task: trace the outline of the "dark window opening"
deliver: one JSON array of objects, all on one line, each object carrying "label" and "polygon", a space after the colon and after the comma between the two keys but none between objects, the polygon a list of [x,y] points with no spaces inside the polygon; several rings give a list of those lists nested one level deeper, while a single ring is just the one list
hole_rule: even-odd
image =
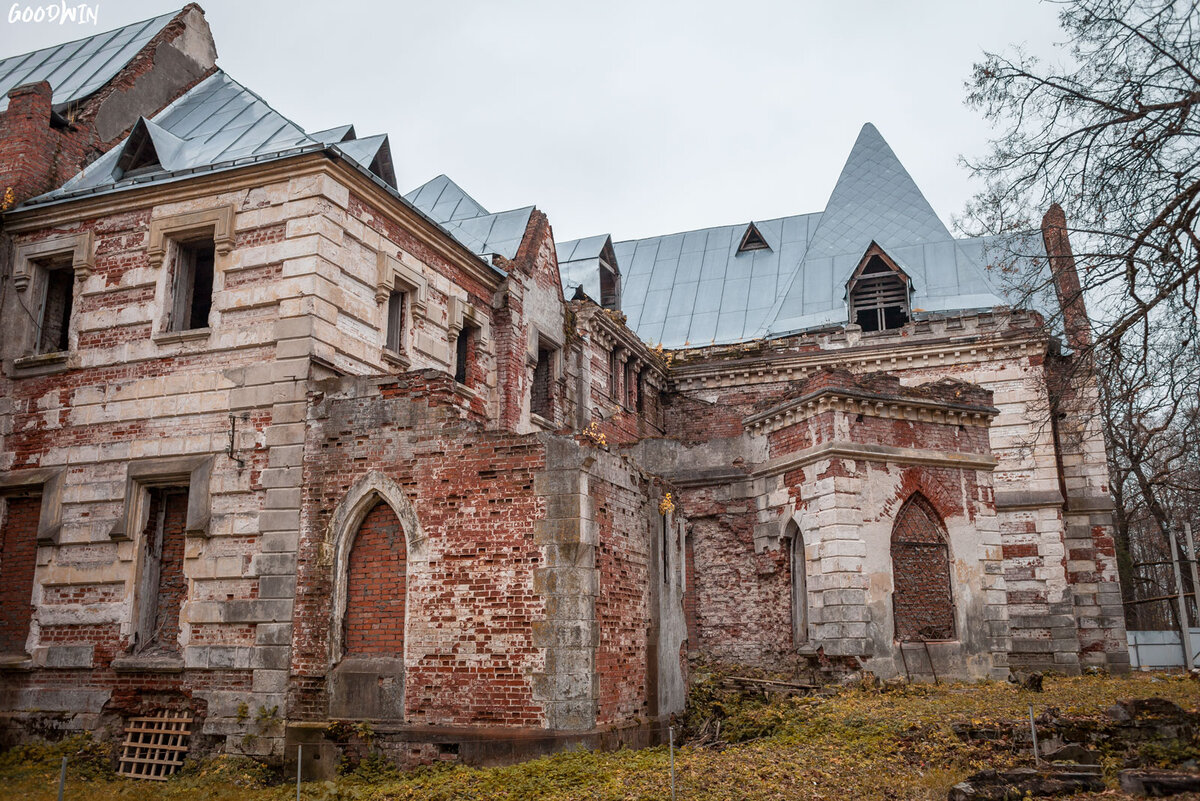
[{"label": "dark window opening", "polygon": [[605,264],[601,262],[600,271],[600,300],[602,308],[619,309],[620,303],[620,280],[615,271]]},{"label": "dark window opening", "polygon": [[669,584],[670,570],[670,529],[668,517],[665,513],[661,515],[662,539],[662,566],[663,564],[662,576],[664,585]]},{"label": "dark window opening", "polygon": [[134,641],[135,652],[152,650],[173,653],[179,652],[180,624],[180,611],[187,594],[187,583],[183,568],[188,492],[181,488],[149,488],[146,502],[148,507],[147,522],[141,534],[142,572],[139,583],[137,622]]},{"label": "dark window opening", "polygon": [[644,415],[646,408],[645,397],[646,399],[646,387],[647,383],[646,376],[646,370],[643,370],[638,373],[637,382],[636,410],[639,415]]},{"label": "dark window opening", "polygon": [[769,249],[769,246],[755,225],[752,222],[747,228],[739,245],[738,253],[749,251]]},{"label": "dark window opening", "polygon": [[394,290],[389,294],[387,316],[385,346],[392,351],[399,353],[403,351],[406,303],[408,294],[399,290]]},{"label": "dark window opening", "polygon": [[621,366],[617,351],[615,350],[609,353],[609,398],[615,401],[618,397],[619,382],[621,373]]},{"label": "dark window opening", "polygon": [[909,321],[908,286],[904,278],[894,271],[878,256],[874,256],[856,279],[850,293],[851,320],[865,331],[874,331],[899,329]]},{"label": "dark window opening", "polygon": [[552,391],[553,359],[554,351],[539,346],[537,360],[534,372],[531,390],[531,412],[547,419],[553,419],[553,400]]},{"label": "dark window opening", "polygon": [[38,321],[37,353],[48,353],[66,351],[69,347],[69,326],[73,300],[74,274],[70,264],[47,268],[45,272],[46,279]]},{"label": "dark window opening", "polygon": [[130,177],[151,172],[162,169],[152,138],[144,124],[138,124],[131,133],[118,159],[117,166],[122,177]]},{"label": "dark window opening", "polygon": [[891,550],[894,588],[893,603],[895,638],[901,642],[951,640],[955,638],[954,608],[946,533],[939,517],[925,498],[914,494],[899,512],[892,535]]},{"label": "dark window opening", "polygon": [[472,383],[471,374],[476,361],[477,329],[465,324],[458,335],[456,342],[455,370],[454,377],[456,382],[468,386]]},{"label": "dark window opening", "polygon": [[172,313],[167,331],[186,331],[208,327],[212,304],[215,251],[213,241],[202,241],[178,243],[175,260],[174,293]]}]

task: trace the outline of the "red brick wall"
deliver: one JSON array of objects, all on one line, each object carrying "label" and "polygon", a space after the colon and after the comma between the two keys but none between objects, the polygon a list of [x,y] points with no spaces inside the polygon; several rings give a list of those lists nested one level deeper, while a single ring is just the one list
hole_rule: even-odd
[{"label": "red brick wall", "polygon": [[369,512],[360,525],[349,555],[344,643],[346,655],[384,655],[401,657],[404,652],[404,636],[406,593],[406,550],[403,531],[394,511],[385,503],[379,503]]},{"label": "red brick wall", "polygon": [[650,515],[658,512],[648,508],[642,494],[591,477],[589,486],[594,499],[600,537],[596,552],[596,566],[599,573],[599,593],[595,605],[599,637],[595,665],[600,684],[597,723],[601,725],[647,714],[647,659],[657,659],[656,654],[648,653],[648,622],[651,612],[648,607],[649,582],[655,579],[651,574],[648,547],[658,547],[657,538],[650,539]]},{"label": "red brick wall", "polygon": [[483,420],[471,417],[451,377],[438,371],[410,372],[376,389],[364,382],[313,407],[306,446],[301,545],[299,557],[289,716],[316,718],[328,714],[324,677],[329,668],[328,637],[331,621],[332,568],[322,558],[322,544],[333,513],[353,484],[371,470],[382,472],[399,486],[417,514],[427,558],[417,571],[408,553],[406,657],[405,720],[416,724],[544,726],[545,710],[533,698],[532,675],[544,668],[544,651],[532,644],[533,621],[545,620],[545,602],[533,585],[534,570],[543,562],[540,548],[533,540],[533,523],[545,514],[542,501],[533,493],[534,475],[545,468],[544,448],[536,437],[483,431]]},{"label": "red brick wall", "polygon": [[41,497],[11,497],[5,500],[2,539],[0,543],[0,653],[19,653],[24,651],[31,621],[33,584],[35,573],[37,545],[36,538],[40,515]]}]

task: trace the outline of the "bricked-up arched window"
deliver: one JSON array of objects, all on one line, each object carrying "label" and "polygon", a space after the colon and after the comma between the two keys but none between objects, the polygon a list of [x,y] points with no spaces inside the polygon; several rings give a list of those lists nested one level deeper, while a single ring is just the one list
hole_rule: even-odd
[{"label": "bricked-up arched window", "polygon": [[946,531],[938,515],[926,499],[917,493],[905,503],[897,517],[892,536],[891,547],[894,586],[893,605],[896,639],[902,641],[923,641],[950,640],[955,638],[955,619]]},{"label": "bricked-up arched window", "polygon": [[790,521],[786,527],[785,536],[789,545],[790,555],[791,589],[791,610],[793,637],[793,644],[798,647],[808,641],[808,605],[805,545],[802,533],[794,521]]},{"label": "bricked-up arched window", "polygon": [[402,657],[404,652],[406,602],[407,556],[403,529],[396,514],[388,504],[380,501],[366,514],[358,528],[347,561],[346,601],[342,644],[345,656],[381,656]]}]

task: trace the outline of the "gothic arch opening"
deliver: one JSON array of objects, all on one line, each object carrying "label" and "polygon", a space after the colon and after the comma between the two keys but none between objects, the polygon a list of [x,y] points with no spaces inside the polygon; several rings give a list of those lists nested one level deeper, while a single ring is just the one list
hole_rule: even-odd
[{"label": "gothic arch opening", "polygon": [[358,527],[346,561],[346,600],[343,620],[342,657],[369,656],[403,658],[407,593],[407,552],[403,530],[397,515],[387,503],[379,500],[365,515]]},{"label": "gothic arch opening", "polygon": [[946,530],[939,516],[927,499],[918,493],[907,499],[897,516],[891,539],[891,552],[894,584],[893,601],[895,639],[902,642],[952,640],[956,638],[955,616]]},{"label": "gothic arch opening", "polygon": [[784,535],[790,551],[791,587],[791,607],[793,642],[796,648],[808,642],[808,606],[805,543],[798,525],[794,520],[788,523]]}]

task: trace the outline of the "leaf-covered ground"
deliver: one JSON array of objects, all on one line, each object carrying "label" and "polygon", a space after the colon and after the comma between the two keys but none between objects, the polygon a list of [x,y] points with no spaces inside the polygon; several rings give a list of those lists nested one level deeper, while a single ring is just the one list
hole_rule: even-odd
[{"label": "leaf-covered ground", "polygon": [[[1058,717],[1105,721],[1105,710],[1121,699],[1163,697],[1193,712],[1200,711],[1200,681],[1184,677],[1139,675],[1128,677],[1047,678],[1044,693],[1034,693],[1001,683],[918,686],[890,691],[847,689],[830,698],[794,698],[765,703],[733,700],[712,689],[699,691],[692,725],[715,709],[724,716],[725,737],[743,741],[720,748],[684,746],[675,753],[677,798],[699,801],[790,799],[945,799],[949,786],[980,768],[1030,764],[1028,746],[1005,739],[965,743],[951,729],[955,723],[981,728],[1026,720],[1030,703],[1038,714],[1056,708]],[[439,767],[390,776],[373,762],[334,783],[305,784],[302,796],[310,801],[341,799],[449,801],[494,799],[536,801],[587,799],[618,801],[670,798],[667,748],[609,753],[569,753],[504,768]],[[281,801],[295,797],[294,785],[269,785],[268,773],[248,761],[224,758],[192,765],[184,775],[163,783],[118,779],[110,773],[107,753],[98,745],[77,739],[51,747],[27,747],[0,754],[0,796],[28,801],[54,798],[61,756],[71,757],[66,798],[88,801],[198,799],[202,801]],[[1139,756],[1144,763],[1169,766],[1200,758],[1193,742],[1147,747]],[[1103,752],[1109,788],[1129,753]],[[1114,788],[1102,797],[1122,798]]]}]

